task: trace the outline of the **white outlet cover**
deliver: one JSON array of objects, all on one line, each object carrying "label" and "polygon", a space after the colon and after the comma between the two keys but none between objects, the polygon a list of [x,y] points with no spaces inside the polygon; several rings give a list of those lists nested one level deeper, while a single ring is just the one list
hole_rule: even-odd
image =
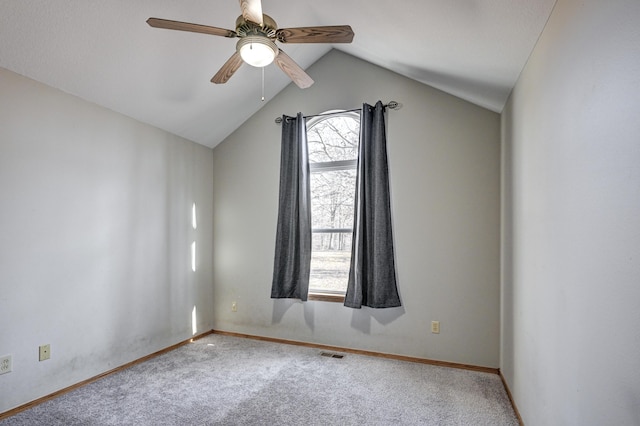
[{"label": "white outlet cover", "polygon": [[0,357],[0,374],[3,374],[8,373],[12,371],[12,359],[11,355],[5,355],[7,356]]},{"label": "white outlet cover", "polygon": [[41,345],[39,348],[39,361],[44,361],[50,359],[50,346],[51,345],[47,344],[45,345]]}]

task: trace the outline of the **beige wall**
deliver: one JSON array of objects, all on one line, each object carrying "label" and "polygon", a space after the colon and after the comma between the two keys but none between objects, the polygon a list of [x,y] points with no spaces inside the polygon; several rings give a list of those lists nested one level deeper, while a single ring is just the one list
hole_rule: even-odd
[{"label": "beige wall", "polygon": [[[337,51],[332,51],[307,70],[317,83],[309,89],[301,90],[291,84],[214,150],[214,328],[223,330],[494,367],[498,367],[499,335],[499,208],[500,138],[499,115]],[[363,102],[374,103],[379,99],[385,101],[396,100],[402,104],[402,109],[388,113],[388,142],[399,289],[404,306],[399,309],[376,310],[367,308],[353,310],[336,303],[271,300],[270,295],[276,225],[280,152],[280,129],[273,120],[283,114],[294,115],[298,111],[313,114],[333,109],[360,107]],[[430,320],[441,320],[441,335],[430,334]],[[237,301],[238,312],[231,312],[232,301]]]},{"label": "beige wall", "polygon": [[558,0],[549,22],[515,88],[502,117],[503,145],[503,210],[502,329],[501,367],[526,425],[640,425],[640,227],[640,3],[636,0]]},{"label": "beige wall", "polygon": [[[0,413],[191,337],[194,305],[198,332],[209,330],[212,324],[212,195],[212,151],[0,68],[0,356],[12,354],[13,372],[0,376]],[[191,272],[190,245],[195,240],[198,245],[198,272]],[[51,344],[51,360],[38,362],[38,345]],[[191,203],[197,202],[199,215],[198,230],[191,229]]]}]

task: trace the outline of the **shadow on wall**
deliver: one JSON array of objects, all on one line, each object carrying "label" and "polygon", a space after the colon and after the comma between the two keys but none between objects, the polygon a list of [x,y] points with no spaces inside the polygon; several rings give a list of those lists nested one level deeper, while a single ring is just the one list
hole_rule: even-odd
[{"label": "shadow on wall", "polygon": [[[403,306],[395,308],[376,309],[365,307],[361,309],[343,308],[352,310],[351,327],[365,334],[370,334],[372,321],[375,320],[382,325],[386,325],[391,323],[405,314],[405,310]],[[273,299],[272,324],[279,324],[282,320],[286,312],[294,305],[303,303],[303,312],[306,325],[313,331],[315,330],[315,309],[316,303],[312,302],[303,302],[293,299]]]},{"label": "shadow on wall", "polygon": [[392,65],[400,70],[400,74],[435,88],[460,97],[476,104],[497,112],[502,110],[502,108],[511,91],[510,81],[503,84],[488,84],[480,79],[474,79],[466,76],[446,74],[435,70],[424,69],[409,65],[400,63],[396,63]]}]

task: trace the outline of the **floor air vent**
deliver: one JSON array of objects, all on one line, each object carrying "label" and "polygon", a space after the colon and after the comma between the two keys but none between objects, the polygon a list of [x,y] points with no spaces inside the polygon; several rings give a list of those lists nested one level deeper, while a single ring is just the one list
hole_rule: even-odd
[{"label": "floor air vent", "polygon": [[334,353],[326,352],[321,352],[320,355],[326,357],[336,358],[340,359],[344,357],[344,355]]}]

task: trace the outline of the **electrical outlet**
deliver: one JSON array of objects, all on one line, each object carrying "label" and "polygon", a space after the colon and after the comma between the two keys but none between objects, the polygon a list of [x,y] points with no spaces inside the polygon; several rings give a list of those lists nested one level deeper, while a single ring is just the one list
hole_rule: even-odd
[{"label": "electrical outlet", "polygon": [[11,355],[8,355],[0,357],[0,374],[3,374],[8,373],[12,371],[12,359]]},{"label": "electrical outlet", "polygon": [[235,301],[233,301],[231,307],[231,311],[233,312],[237,312],[237,302]]},{"label": "electrical outlet", "polygon": [[50,359],[50,344],[44,344],[46,345],[41,345],[39,348],[39,361],[42,361]]},{"label": "electrical outlet", "polygon": [[439,334],[440,332],[440,322],[438,321],[432,321],[431,324],[431,332],[435,334]]}]

